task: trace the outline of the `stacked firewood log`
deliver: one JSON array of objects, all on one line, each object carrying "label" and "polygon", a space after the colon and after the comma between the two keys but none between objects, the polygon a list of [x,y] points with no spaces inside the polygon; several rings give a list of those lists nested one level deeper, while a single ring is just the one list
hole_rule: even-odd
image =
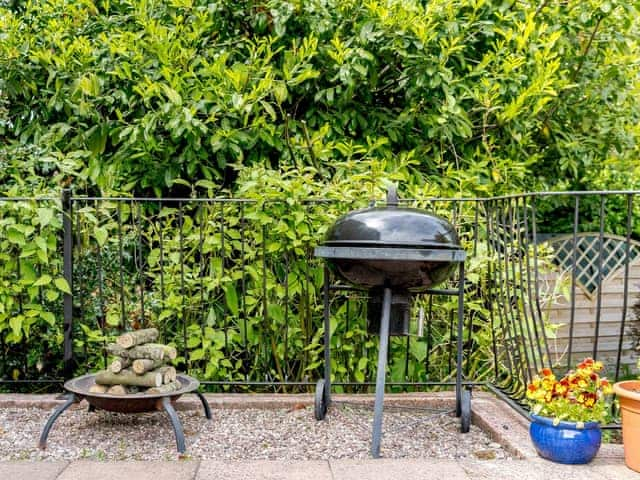
[{"label": "stacked firewood log", "polygon": [[107,351],[113,358],[107,369],[96,374],[95,385],[90,388],[91,393],[105,393],[117,395],[124,395],[134,393],[147,393],[152,394],[173,392],[180,389],[180,384],[177,378],[176,369],[167,363],[176,358],[177,353],[175,348],[167,345],[156,343],[160,332],[154,328],[131,331],[116,338],[116,343],[112,343],[107,346]]}]

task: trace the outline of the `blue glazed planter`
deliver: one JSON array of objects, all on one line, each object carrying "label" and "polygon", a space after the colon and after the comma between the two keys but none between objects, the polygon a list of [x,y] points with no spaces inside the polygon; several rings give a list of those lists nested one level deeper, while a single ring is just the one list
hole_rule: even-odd
[{"label": "blue glazed planter", "polygon": [[561,464],[585,464],[591,461],[597,453],[601,444],[601,431],[599,422],[588,422],[584,424],[584,428],[578,429],[576,423],[561,421],[557,426],[553,426],[553,419],[531,414],[532,421],[530,425],[530,436],[539,455],[544,458]]}]

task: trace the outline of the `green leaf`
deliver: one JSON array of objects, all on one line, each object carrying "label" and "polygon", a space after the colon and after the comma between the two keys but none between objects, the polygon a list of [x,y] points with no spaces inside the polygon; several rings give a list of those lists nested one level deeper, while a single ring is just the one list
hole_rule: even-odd
[{"label": "green leaf", "polygon": [[[216,313],[213,307],[210,307],[209,312],[208,311],[206,322],[208,326],[212,326],[216,323],[216,319],[217,319]],[[205,331],[206,333],[206,328]]]},{"label": "green leaf", "polygon": [[165,94],[171,103],[172,103],[176,105],[181,105],[182,103],[182,98],[179,93],[167,85],[163,83],[162,87]]},{"label": "green leaf", "polygon": [[41,277],[36,280],[33,284],[33,286],[43,286],[47,285],[52,281],[52,277],[51,276],[47,274],[43,274]]},{"label": "green leaf", "polygon": [[45,296],[47,299],[47,300],[52,302],[58,299],[60,294],[59,293],[57,290],[51,289],[47,289],[45,295]]},{"label": "green leaf", "polygon": [[23,234],[13,228],[9,228],[7,232],[7,237],[9,241],[15,244],[20,245],[24,245],[25,243],[25,238]]},{"label": "green leaf", "polygon": [[44,311],[40,313],[40,317],[45,321],[51,326],[54,326],[56,321],[55,316],[53,313]]},{"label": "green leaf", "polygon": [[148,257],[148,263],[150,267],[153,267],[157,265],[159,261],[160,255],[160,250],[157,248],[153,248],[155,249],[150,250]]},{"label": "green leaf", "polygon": [[187,338],[187,347],[190,348],[194,348],[199,345],[200,345],[201,341],[202,340],[198,337],[194,336]]},{"label": "green leaf", "polygon": [[192,361],[200,360],[200,359],[204,358],[204,350],[200,348],[192,351],[189,356]]},{"label": "green leaf", "polygon": [[273,90],[273,95],[279,105],[285,102],[288,96],[287,85],[283,82],[279,82],[274,85]]},{"label": "green leaf", "polygon": [[55,286],[60,290],[65,293],[70,294],[72,293],[70,287],[68,283],[65,278],[59,277],[54,280],[54,282]]},{"label": "green leaf", "polygon": [[48,247],[46,239],[42,237],[36,237],[35,239],[35,243],[41,251],[46,252],[48,251]]},{"label": "green leaf", "polygon": [[30,262],[24,262],[21,266],[21,276],[25,281],[30,282],[34,282],[38,277],[37,273]]},{"label": "green leaf", "polygon": [[105,244],[108,237],[108,233],[107,230],[101,227],[98,227],[94,229],[94,236],[96,240],[101,247]]},{"label": "green leaf", "polygon": [[427,352],[427,346],[425,342],[412,342],[410,346],[410,352],[413,356],[418,362],[422,362],[425,360]]},{"label": "green leaf", "polygon": [[225,285],[225,295],[226,303],[229,309],[234,316],[237,316],[239,311],[238,306],[238,300],[236,291],[234,287],[230,285]]},{"label": "green leaf", "polygon": [[365,357],[363,357],[359,359],[358,364],[358,370],[363,371],[365,370],[368,362],[368,359]]},{"label": "green leaf", "polygon": [[113,313],[109,313],[108,312],[106,321],[109,326],[115,327],[120,325],[121,321],[121,319],[118,313],[114,312]]},{"label": "green leaf", "polygon": [[277,304],[269,304],[267,309],[269,317],[279,323],[282,323],[284,320],[284,312],[282,306]]},{"label": "green leaf", "polygon": [[15,316],[9,319],[9,323],[13,333],[16,337],[21,337],[22,322],[23,318],[20,316]]},{"label": "green leaf", "polygon": [[37,213],[39,221],[39,224],[43,227],[48,225],[51,221],[54,215],[54,210],[50,208],[37,208]]}]

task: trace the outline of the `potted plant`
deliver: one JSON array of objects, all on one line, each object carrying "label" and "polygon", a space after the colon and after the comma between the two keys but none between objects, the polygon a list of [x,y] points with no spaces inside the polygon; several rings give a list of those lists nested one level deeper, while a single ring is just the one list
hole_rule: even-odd
[{"label": "potted plant", "polygon": [[613,389],[619,400],[622,420],[622,432],[625,460],[626,465],[633,470],[640,472],[640,380],[627,380],[614,383]]},{"label": "potted plant", "polygon": [[583,464],[591,461],[601,446],[601,435],[600,422],[605,418],[607,411],[606,397],[614,391],[606,378],[600,377],[599,373],[603,370],[603,363],[587,358],[558,380],[550,368],[543,368],[527,387],[527,400],[531,408],[530,436],[539,456],[555,462],[567,464]]}]

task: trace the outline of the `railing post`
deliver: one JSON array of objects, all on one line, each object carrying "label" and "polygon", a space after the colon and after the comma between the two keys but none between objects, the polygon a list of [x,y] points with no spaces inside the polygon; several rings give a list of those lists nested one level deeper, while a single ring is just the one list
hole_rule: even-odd
[{"label": "railing post", "polygon": [[[71,189],[64,189],[62,192],[63,230],[63,275],[70,289],[73,293],[73,243],[72,220],[72,214]],[[65,380],[71,378],[73,374],[73,340],[72,336],[73,326],[73,298],[72,293],[65,292],[63,299],[63,322],[64,340],[63,371]]]}]

